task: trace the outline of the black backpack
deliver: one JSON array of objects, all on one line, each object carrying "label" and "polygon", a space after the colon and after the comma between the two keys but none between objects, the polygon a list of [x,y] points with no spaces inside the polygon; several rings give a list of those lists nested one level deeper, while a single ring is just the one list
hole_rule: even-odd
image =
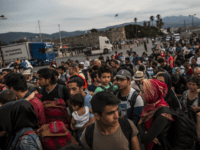
[{"label": "black backpack", "polygon": [[166,107],[162,107],[157,110],[154,115],[154,118],[158,117],[160,114],[165,113],[173,115],[173,117],[176,119],[172,123],[168,133],[169,133],[167,139],[165,138],[162,139],[167,145],[170,149],[170,150],[174,149],[178,149],[182,150],[187,149],[187,150],[192,148],[194,146],[197,139],[197,135],[196,126],[194,122],[190,120],[189,119],[187,115],[183,113],[181,109],[178,108],[178,109],[173,110]]},{"label": "black backpack", "polygon": [[[129,148],[130,150],[132,149],[131,146],[132,133],[132,129],[130,124],[128,120],[125,118],[119,118],[118,121],[119,119],[119,123],[123,133],[127,140],[128,140],[129,144]],[[86,127],[85,136],[85,138],[86,142],[91,149],[93,148],[93,143],[94,131],[95,123],[92,124]]]},{"label": "black backpack", "polygon": [[100,85],[99,87],[100,87],[105,91],[113,93],[115,92],[113,89],[114,86],[113,85],[112,86],[110,82],[109,85],[110,87],[107,89],[103,86]]}]

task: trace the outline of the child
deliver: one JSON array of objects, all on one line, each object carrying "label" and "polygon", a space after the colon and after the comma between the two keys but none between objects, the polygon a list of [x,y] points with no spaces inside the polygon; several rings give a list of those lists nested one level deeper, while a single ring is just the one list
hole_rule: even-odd
[{"label": "child", "polygon": [[[72,114],[72,118],[71,123],[70,125],[72,130],[75,130],[76,128],[80,128],[84,126],[89,120],[89,116],[91,112],[92,114],[92,109],[86,106],[84,106],[84,96],[83,98],[82,94],[74,94],[76,95],[72,96],[71,101],[70,100],[73,110],[75,111]],[[76,137],[76,133],[74,131],[74,137]],[[79,142],[79,139],[81,135],[77,137]]]},{"label": "child", "polygon": [[99,86],[96,88],[95,93],[95,94],[102,91],[109,91],[113,93],[114,92],[119,88],[117,86],[113,86],[113,84],[111,82],[112,71],[111,68],[106,65],[102,67],[101,67],[98,72],[98,75],[100,79],[100,83],[101,82]]},{"label": "child", "polygon": [[7,103],[12,101],[16,101],[16,95],[14,91],[7,89],[8,90],[4,90],[4,91],[0,93],[0,106]]}]

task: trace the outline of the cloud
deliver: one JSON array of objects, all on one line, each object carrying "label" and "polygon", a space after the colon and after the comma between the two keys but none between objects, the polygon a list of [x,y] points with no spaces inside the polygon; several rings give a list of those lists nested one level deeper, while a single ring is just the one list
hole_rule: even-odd
[{"label": "cloud", "polygon": [[[0,33],[11,32],[39,32],[38,25],[38,20],[40,20],[41,30],[46,33],[53,33],[58,32],[58,24],[62,25],[61,26],[61,30],[66,31],[84,30],[88,30],[92,28],[103,28],[112,25],[119,24],[127,22],[132,22],[136,16],[139,22],[144,20],[148,21],[151,15],[155,16],[158,14],[160,14],[162,18],[166,16],[174,16],[183,15],[187,16],[190,14],[197,14],[197,17],[200,17],[200,13],[199,9],[200,5],[199,0],[192,0],[188,1],[184,0],[144,0],[140,1],[126,0],[64,0],[33,0],[35,1],[27,0],[0,0],[0,15],[4,15],[9,19],[5,20],[0,20]],[[114,17],[116,13],[120,17]]]}]

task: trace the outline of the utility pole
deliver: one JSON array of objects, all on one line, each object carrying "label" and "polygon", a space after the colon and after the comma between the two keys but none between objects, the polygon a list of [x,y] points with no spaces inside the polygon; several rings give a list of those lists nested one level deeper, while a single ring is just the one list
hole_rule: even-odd
[{"label": "utility pole", "polygon": [[194,28],[194,22],[193,18],[196,14],[192,15],[189,15],[189,17],[192,16],[192,25]]},{"label": "utility pole", "polygon": [[40,40],[42,43],[42,39],[40,26],[40,21],[38,20],[39,30],[40,36]]},{"label": "utility pole", "polygon": [[59,33],[60,43],[61,48],[62,46],[61,37],[60,28],[60,24],[58,24],[59,29]]}]

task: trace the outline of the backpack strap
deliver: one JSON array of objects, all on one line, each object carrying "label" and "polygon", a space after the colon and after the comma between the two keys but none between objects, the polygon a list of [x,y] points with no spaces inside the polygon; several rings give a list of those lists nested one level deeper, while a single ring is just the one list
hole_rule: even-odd
[{"label": "backpack strap", "polygon": [[92,149],[93,143],[94,127],[95,123],[92,124],[86,127],[85,136],[86,142],[91,149]]},{"label": "backpack strap", "polygon": [[131,120],[135,119],[134,118],[134,117],[138,117],[139,116],[134,116],[133,114],[134,108],[137,98],[139,95],[139,93],[135,90],[132,95],[131,98],[130,103],[132,116]]},{"label": "backpack strap", "polygon": [[113,84],[112,86],[110,82],[109,84],[110,88],[109,86],[108,91],[113,92]]},{"label": "backpack strap", "polygon": [[123,133],[127,140],[128,140],[129,144],[129,149],[131,150],[132,149],[131,146],[132,133],[132,129],[130,124],[128,120],[125,118],[119,118],[118,121],[119,119],[119,123]]},{"label": "backpack strap", "polygon": [[162,107],[158,109],[155,113],[153,117],[155,119],[160,115],[163,113],[172,114],[170,115],[176,116],[178,115],[169,108],[167,107]]},{"label": "backpack strap", "polygon": [[59,98],[63,99],[64,101],[64,97],[63,88],[64,86],[63,85],[59,85],[58,83],[58,92]]}]

